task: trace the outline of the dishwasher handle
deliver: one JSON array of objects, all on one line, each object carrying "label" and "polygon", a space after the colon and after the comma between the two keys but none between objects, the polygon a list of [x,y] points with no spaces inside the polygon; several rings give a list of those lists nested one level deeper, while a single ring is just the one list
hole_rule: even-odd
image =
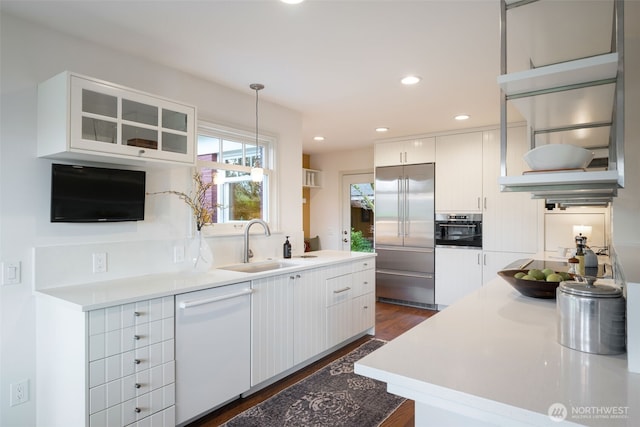
[{"label": "dishwasher handle", "polygon": [[217,302],[238,297],[246,295],[253,293],[253,289],[247,288],[235,293],[227,294],[215,297],[201,299],[197,300],[189,301],[184,301],[179,304],[181,309],[185,309],[198,306]]}]

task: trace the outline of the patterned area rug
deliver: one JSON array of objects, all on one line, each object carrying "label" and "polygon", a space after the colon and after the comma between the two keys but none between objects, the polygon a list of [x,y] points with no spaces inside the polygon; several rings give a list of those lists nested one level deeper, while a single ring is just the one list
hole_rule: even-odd
[{"label": "patterned area rug", "polygon": [[385,344],[383,340],[372,339],[349,353],[261,403],[243,412],[227,422],[224,427],[282,427],[286,426],[315,427],[330,427],[345,426],[372,427],[380,425],[385,419],[403,403],[405,399],[386,392],[386,384],[354,373],[353,366],[356,361]]}]

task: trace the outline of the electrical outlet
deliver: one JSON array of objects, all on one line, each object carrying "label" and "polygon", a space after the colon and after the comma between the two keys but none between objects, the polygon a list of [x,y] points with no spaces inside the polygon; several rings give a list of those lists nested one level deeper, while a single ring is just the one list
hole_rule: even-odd
[{"label": "electrical outlet", "polygon": [[180,263],[184,262],[185,258],[185,253],[184,246],[180,245],[176,245],[178,246],[174,246],[174,263]]},{"label": "electrical outlet", "polygon": [[10,406],[15,406],[29,401],[29,379],[17,383],[11,384],[10,387]]},{"label": "electrical outlet", "polygon": [[107,272],[107,253],[93,253],[93,273],[103,273]]},{"label": "electrical outlet", "polygon": [[2,277],[2,284],[4,285],[21,284],[21,263],[18,261],[14,262],[3,262],[1,271]]}]

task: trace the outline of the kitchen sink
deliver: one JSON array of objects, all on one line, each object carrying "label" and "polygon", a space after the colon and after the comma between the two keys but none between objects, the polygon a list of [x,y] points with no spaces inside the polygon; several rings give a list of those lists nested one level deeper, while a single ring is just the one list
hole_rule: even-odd
[{"label": "kitchen sink", "polygon": [[251,273],[255,273],[274,270],[295,266],[296,264],[292,263],[276,261],[264,261],[266,262],[246,263],[237,264],[221,267],[217,267],[220,269],[241,272]]}]

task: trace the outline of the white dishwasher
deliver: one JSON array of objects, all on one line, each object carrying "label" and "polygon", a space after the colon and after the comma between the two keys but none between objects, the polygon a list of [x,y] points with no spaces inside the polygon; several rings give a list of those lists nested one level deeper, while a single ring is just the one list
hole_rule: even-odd
[{"label": "white dishwasher", "polygon": [[236,284],[176,295],[175,308],[176,409],[176,422],[180,425],[205,413],[250,389],[250,297],[251,291],[250,281]]}]

